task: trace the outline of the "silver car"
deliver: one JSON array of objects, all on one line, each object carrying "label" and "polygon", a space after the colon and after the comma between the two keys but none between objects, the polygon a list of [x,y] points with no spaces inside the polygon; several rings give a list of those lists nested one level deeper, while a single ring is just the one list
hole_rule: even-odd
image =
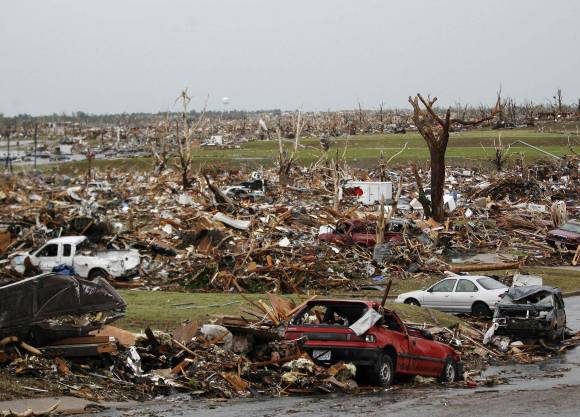
[{"label": "silver car", "polygon": [[403,293],[397,297],[395,302],[427,307],[443,311],[455,313],[469,313],[479,316],[490,316],[501,295],[507,291],[508,287],[493,278],[485,276],[472,276],[452,275],[440,281],[426,289]]}]

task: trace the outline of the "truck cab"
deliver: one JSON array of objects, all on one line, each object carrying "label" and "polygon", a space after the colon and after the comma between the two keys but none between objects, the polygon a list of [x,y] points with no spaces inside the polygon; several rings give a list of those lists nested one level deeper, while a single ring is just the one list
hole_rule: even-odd
[{"label": "truck cab", "polygon": [[65,265],[73,268],[75,273],[84,278],[93,279],[97,277],[108,278],[129,278],[137,275],[141,259],[138,252],[134,250],[119,250],[97,251],[92,248],[86,236],[69,236],[49,240],[40,247],[27,252],[14,254],[11,259],[11,265],[14,270],[20,273],[25,273],[28,268],[35,267],[44,273],[53,271],[54,267]]}]

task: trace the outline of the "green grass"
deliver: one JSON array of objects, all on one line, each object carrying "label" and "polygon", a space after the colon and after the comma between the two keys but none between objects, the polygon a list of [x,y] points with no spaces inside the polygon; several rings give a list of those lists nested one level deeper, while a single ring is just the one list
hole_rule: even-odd
[{"label": "green grass", "polygon": [[[185,320],[204,322],[208,320],[211,314],[217,314],[240,315],[239,306],[248,306],[247,302],[238,294],[216,293],[193,293],[159,292],[120,290],[120,293],[128,304],[126,317],[118,322],[118,326],[131,330],[138,331],[148,326],[163,330],[170,330],[176,327]],[[560,288],[565,293],[580,291],[580,271],[549,268],[527,268],[526,273],[541,275],[544,279],[544,284]],[[404,305],[388,303],[388,307],[393,309],[400,313],[403,318],[410,321],[433,323],[431,315],[427,309]],[[394,280],[390,295],[394,295],[428,286],[442,278],[437,276],[432,276],[416,280]],[[337,292],[323,298],[337,298],[341,299],[358,298],[380,300],[382,296],[382,291],[360,291],[358,292]],[[436,311],[432,311],[441,325],[449,326],[459,321],[454,316]],[[267,294],[248,294],[245,296],[252,300],[262,299],[267,302]],[[283,297],[293,299],[297,304],[309,296],[284,295]],[[480,273],[497,275],[512,274],[517,271],[509,270],[489,272]],[[176,307],[176,304],[192,303],[188,308]],[[236,304],[222,305],[236,301]]]},{"label": "green grass", "polygon": [[[557,155],[569,154],[568,139],[578,148],[579,138],[575,131],[570,133],[554,131],[539,132],[528,129],[515,129],[502,131],[484,130],[475,130],[467,132],[453,133],[449,142],[447,154],[448,163],[462,165],[484,165],[491,166],[489,162],[493,152],[489,148],[500,133],[504,147],[519,139]],[[345,157],[355,166],[367,167],[375,164],[382,150],[387,159],[393,155],[407,142],[407,150],[392,160],[391,165],[401,164],[411,160],[427,160],[429,156],[425,143],[418,133],[411,132],[406,134],[384,134],[364,135],[336,138],[329,153],[329,157],[341,156],[346,149]],[[253,141],[241,145],[241,149],[198,149],[194,151],[193,164],[196,166],[212,164],[237,167],[244,166],[272,165],[277,156],[278,145],[276,141]],[[116,168],[138,171],[148,171],[153,167],[150,158],[131,158],[123,160],[95,160],[92,165],[97,169],[104,170]],[[300,141],[302,146],[298,153],[298,161],[303,164],[309,164],[322,156],[318,138],[307,138]],[[64,173],[86,172],[87,161],[80,161],[57,165],[43,166],[42,169]],[[510,154],[514,154],[520,152],[524,153],[526,162],[548,157],[535,149],[518,144],[511,147]],[[292,146],[292,141],[288,141],[287,146]]]},{"label": "green grass", "polygon": [[[534,275],[542,276],[544,285],[546,285],[560,288],[564,294],[580,291],[580,270],[561,269],[557,268],[529,267],[525,267],[519,272]],[[496,271],[477,271],[470,273],[473,275],[495,275],[499,276],[506,275],[511,275],[517,272],[517,270],[500,270]]]},{"label": "green grass", "polygon": [[[127,304],[127,310],[126,317],[115,323],[116,326],[133,331],[140,331],[149,326],[156,329],[165,330],[170,330],[175,328],[185,321],[207,322],[212,314],[240,315],[239,306],[245,306],[255,310],[238,294],[216,293],[185,293],[120,290],[119,292]],[[387,307],[395,310],[400,313],[403,319],[419,323],[434,323],[433,319],[428,310],[412,306],[388,303]],[[436,311],[432,311],[439,324],[448,326],[458,322],[457,318],[451,315]],[[267,294],[248,294],[247,297],[252,300],[262,299],[268,304]],[[364,298],[380,300],[382,293],[377,291],[369,294]],[[282,296],[286,298],[292,298],[297,304],[308,298],[307,296]],[[176,304],[192,303],[190,308],[179,308]],[[225,303],[237,302],[237,304],[223,306]],[[338,295],[332,298],[347,298]],[[215,307],[208,307],[214,304],[222,305]]]},{"label": "green grass", "polygon": [[528,273],[539,275],[543,277],[543,281],[545,285],[557,287],[561,289],[563,293],[580,291],[580,271],[549,268],[530,268]]}]

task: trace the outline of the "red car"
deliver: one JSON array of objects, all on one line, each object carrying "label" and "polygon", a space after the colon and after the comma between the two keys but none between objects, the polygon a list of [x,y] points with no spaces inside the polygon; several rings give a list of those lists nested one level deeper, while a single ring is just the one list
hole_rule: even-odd
[{"label": "red car", "polygon": [[569,222],[564,224],[558,228],[552,230],[547,233],[546,238],[547,242],[555,246],[557,242],[570,249],[576,249],[580,243],[580,223],[573,222]]},{"label": "red car", "polygon": [[285,334],[287,340],[306,338],[303,348],[318,364],[330,364],[342,361],[354,363],[357,367],[357,377],[364,381],[383,387],[390,386],[396,374],[403,375],[417,375],[440,378],[441,382],[454,382],[463,375],[463,364],[458,353],[450,346],[433,340],[432,336],[427,331],[405,325],[396,313],[390,310],[381,308],[377,302],[369,301],[316,300],[308,302],[291,320]]},{"label": "red car", "polygon": [[[373,248],[376,243],[376,222],[365,220],[355,219],[353,220],[339,221],[333,231],[326,233],[321,233],[318,239],[338,244],[358,244]],[[385,228],[384,237],[385,242],[402,240],[402,233],[409,224],[403,220],[391,220],[388,226]]]}]

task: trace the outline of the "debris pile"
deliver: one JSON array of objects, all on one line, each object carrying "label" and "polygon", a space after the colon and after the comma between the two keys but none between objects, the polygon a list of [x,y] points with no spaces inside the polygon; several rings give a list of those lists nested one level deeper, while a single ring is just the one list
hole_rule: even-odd
[{"label": "debris pile", "polygon": [[[554,180],[553,176],[543,182],[510,173],[495,179],[474,170],[450,169],[446,184],[448,192],[445,197],[449,218],[444,224],[423,220],[423,210],[410,167],[387,175],[401,190],[395,215],[385,227],[386,239],[379,259],[372,254],[381,212],[379,204],[363,206],[356,197],[345,194],[337,207],[337,196],[341,195],[330,170],[319,164],[308,168],[299,168],[292,185],[279,185],[275,170],[261,170],[250,175],[242,171],[209,170],[187,190],[178,185],[176,175],[170,171],[159,176],[112,173],[96,183],[108,183],[108,187],[85,187],[68,177],[56,176],[42,178],[33,176],[7,177],[2,187],[2,207],[0,211],[0,279],[4,284],[21,278],[15,269],[29,276],[64,265],[70,272],[86,277],[93,274],[112,280],[117,287],[149,286],[178,291],[214,291],[298,293],[309,290],[358,289],[376,275],[407,279],[417,274],[440,272],[459,267],[451,260],[476,253],[505,251],[511,262],[545,265],[570,263],[576,248],[546,241],[546,233],[554,227],[552,200],[566,194],[564,205],[559,203],[560,218],[573,220],[577,212],[578,176],[572,173]],[[42,262],[30,255],[49,240],[62,236],[88,236],[87,243],[79,243],[70,261],[62,252],[49,262]],[[250,184],[248,177],[268,186],[256,194],[232,193],[232,183]],[[141,263],[114,269],[114,260],[139,251]],[[378,173],[346,168],[345,177],[375,180]],[[73,262],[79,254],[91,257],[89,267],[81,268],[86,262]],[[52,247],[33,255],[48,256]],[[427,182],[428,170],[417,173]],[[349,224],[357,227],[343,231]]]}]

